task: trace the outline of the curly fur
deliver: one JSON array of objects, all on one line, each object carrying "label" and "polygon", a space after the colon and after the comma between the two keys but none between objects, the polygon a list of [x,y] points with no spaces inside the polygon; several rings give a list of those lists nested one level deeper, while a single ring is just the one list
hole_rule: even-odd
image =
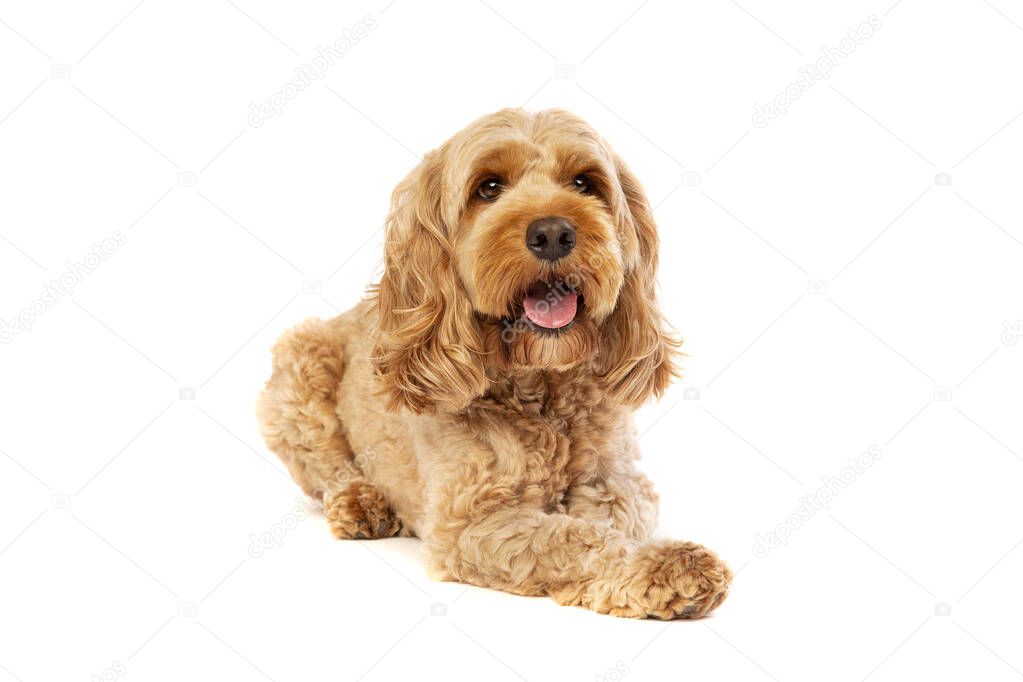
[{"label": "curly fur", "polygon": [[[554,599],[622,617],[699,618],[724,601],[732,572],[713,552],[692,543],[651,539],[657,519],[657,497],[648,479],[634,467],[638,452],[631,416],[633,408],[664,391],[675,372],[679,342],[670,334],[655,302],[658,239],[650,208],[638,181],[598,135],[574,115],[553,109],[536,114],[506,109],[474,122],[424,159],[396,188],[386,225],[385,272],[366,300],[334,320],[309,320],[286,333],[273,349],[273,372],[258,405],[263,436],[307,494],[323,500],[331,531],[343,538],[413,535],[423,538],[430,568],[437,577]],[[571,325],[552,334],[516,320],[524,291],[539,280],[565,287],[582,295],[582,310]],[[526,247],[523,234],[532,220],[551,215],[565,217],[577,230],[576,249],[554,263],[537,259]],[[496,201],[480,201],[475,188],[487,177],[500,177],[505,190]],[[594,190],[580,194],[571,181],[584,173]]]}]

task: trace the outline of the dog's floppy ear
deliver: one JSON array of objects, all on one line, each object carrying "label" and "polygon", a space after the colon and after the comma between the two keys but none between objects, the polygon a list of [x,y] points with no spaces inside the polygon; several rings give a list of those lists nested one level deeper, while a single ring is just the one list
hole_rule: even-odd
[{"label": "dog's floppy ear", "polygon": [[625,252],[625,279],[615,310],[604,323],[598,364],[602,382],[609,392],[624,403],[637,406],[652,396],[660,396],[678,371],[675,365],[681,343],[670,331],[656,304],[655,279],[658,260],[659,240],[649,203],[639,182],[618,157],[613,156],[622,195],[617,202],[616,213],[624,236]]},{"label": "dog's floppy ear", "polygon": [[443,164],[441,152],[433,152],[397,186],[392,196],[391,210],[385,228],[385,271],[376,291],[378,335],[373,359],[376,371],[392,407],[405,406],[417,413],[437,409],[459,410],[485,391],[486,383],[482,355],[481,333],[469,300],[456,273],[449,231],[443,220],[441,175]]}]

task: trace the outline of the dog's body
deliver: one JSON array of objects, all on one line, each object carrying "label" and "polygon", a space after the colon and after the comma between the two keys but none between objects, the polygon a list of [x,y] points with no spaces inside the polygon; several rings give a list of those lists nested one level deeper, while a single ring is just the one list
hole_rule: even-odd
[{"label": "dog's body", "polygon": [[332,532],[343,539],[414,535],[424,539],[430,568],[439,577],[531,595],[548,594],[560,602],[629,617],[700,617],[722,603],[732,573],[712,552],[692,543],[649,540],[656,525],[657,499],[650,483],[634,466],[638,453],[631,415],[635,405],[664,389],[674,371],[671,361],[677,343],[665,331],[652,295],[657,241],[650,210],[638,184],[600,138],[574,116],[555,111],[532,114],[507,109],[476,122],[428,157],[396,190],[388,226],[385,275],[371,297],[332,321],[311,320],[286,333],[274,348],[274,370],[258,406],[263,435],[307,494],[322,500]]}]

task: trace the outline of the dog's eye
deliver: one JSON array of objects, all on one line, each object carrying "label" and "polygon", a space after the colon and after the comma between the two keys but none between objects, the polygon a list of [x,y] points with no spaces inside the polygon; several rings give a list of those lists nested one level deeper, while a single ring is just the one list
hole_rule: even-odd
[{"label": "dog's eye", "polygon": [[573,180],[573,185],[577,191],[583,194],[590,194],[592,186],[590,180],[585,174],[576,176]]},{"label": "dog's eye", "polygon": [[490,177],[481,182],[477,190],[478,195],[482,198],[489,201],[495,200],[502,193],[503,187],[500,179],[495,177]]}]

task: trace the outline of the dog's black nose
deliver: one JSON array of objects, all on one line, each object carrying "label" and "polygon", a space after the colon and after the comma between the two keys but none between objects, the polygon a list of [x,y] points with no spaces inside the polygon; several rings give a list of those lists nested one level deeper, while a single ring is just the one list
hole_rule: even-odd
[{"label": "dog's black nose", "polygon": [[529,225],[526,234],[526,245],[533,252],[535,256],[543,260],[554,261],[569,254],[576,245],[576,232],[573,226],[564,218],[551,216],[536,220]]}]

